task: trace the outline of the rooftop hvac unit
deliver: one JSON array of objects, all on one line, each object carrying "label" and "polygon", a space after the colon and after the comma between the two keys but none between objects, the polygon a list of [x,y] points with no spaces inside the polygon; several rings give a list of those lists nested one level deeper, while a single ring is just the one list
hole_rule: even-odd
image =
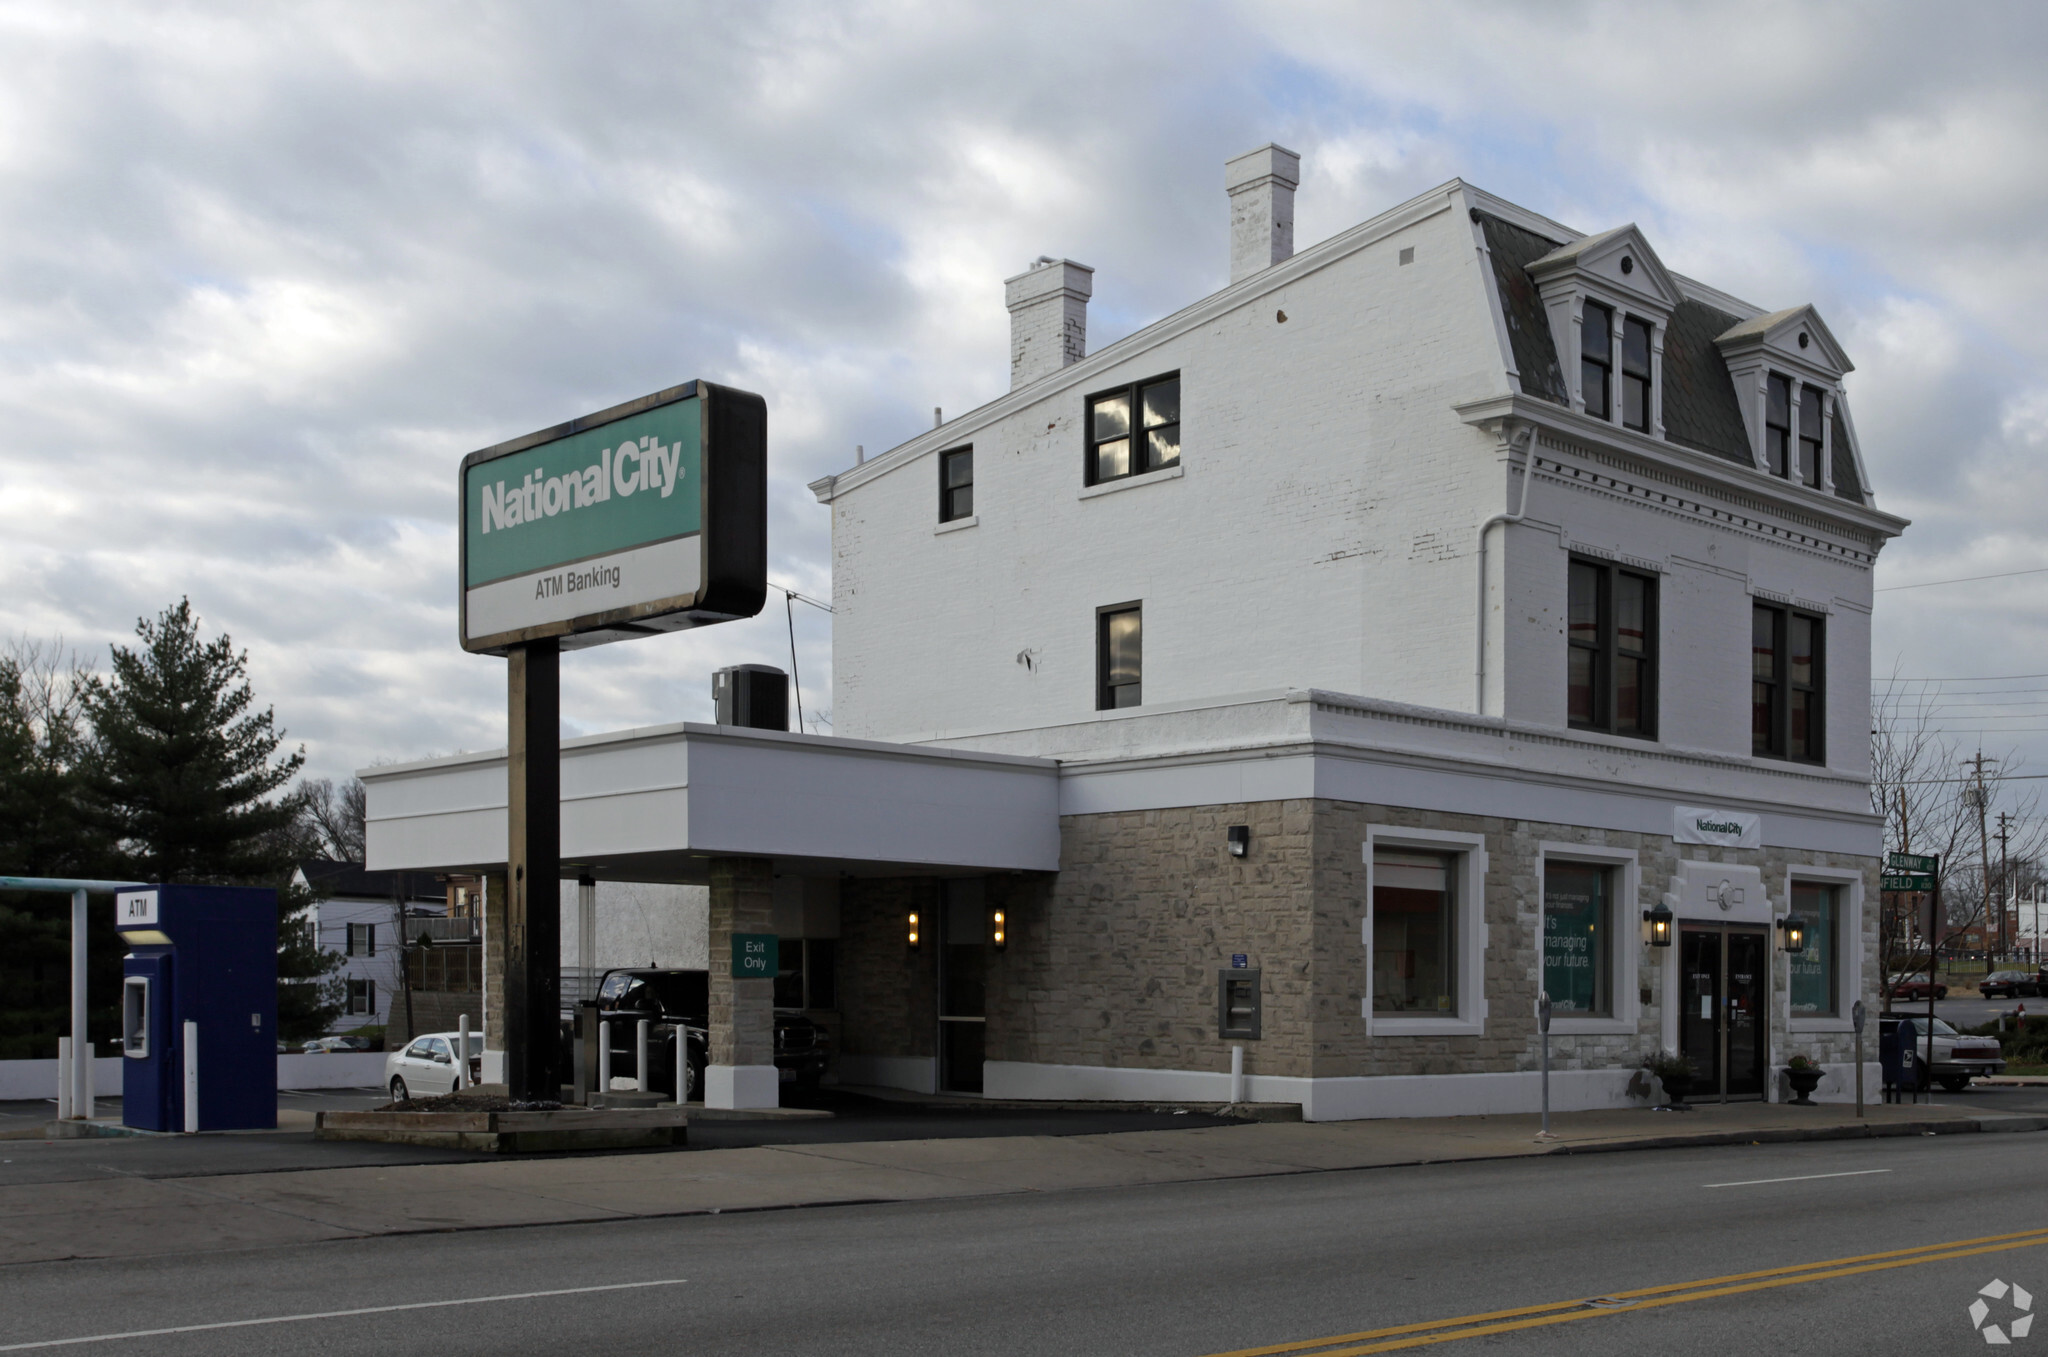
[{"label": "rooftop hvac unit", "polygon": [[781,669],[761,664],[745,664],[714,671],[713,690],[717,724],[786,731],[788,727],[788,677]]}]

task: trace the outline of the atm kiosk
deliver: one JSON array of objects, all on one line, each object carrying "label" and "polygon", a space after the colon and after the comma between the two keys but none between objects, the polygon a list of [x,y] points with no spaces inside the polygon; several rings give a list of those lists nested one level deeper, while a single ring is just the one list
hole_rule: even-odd
[{"label": "atm kiosk", "polygon": [[276,1125],[277,955],[278,921],[274,889],[164,884],[123,891],[116,896],[117,929],[125,945],[122,988],[123,1124],[158,1132],[270,1129]]}]

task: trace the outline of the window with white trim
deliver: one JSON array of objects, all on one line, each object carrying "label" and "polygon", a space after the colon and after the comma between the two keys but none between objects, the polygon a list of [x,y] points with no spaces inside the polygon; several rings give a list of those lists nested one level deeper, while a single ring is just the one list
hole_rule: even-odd
[{"label": "window with white trim", "polygon": [[1842,886],[1794,879],[1790,892],[1790,913],[1804,921],[1806,942],[1803,950],[1789,959],[1789,986],[1790,1014],[1800,1018],[1828,1018],[1841,1016]]},{"label": "window with white trim", "polygon": [[1581,1017],[1611,1017],[1614,1013],[1614,957],[1610,942],[1614,927],[1617,869],[1611,866],[1571,861],[1545,861],[1543,875],[1543,988],[1552,1001],[1554,1015]]},{"label": "window with white trim", "polygon": [[1372,908],[1373,1009],[1376,1014],[1456,1014],[1458,987],[1455,855],[1396,847],[1375,848],[1373,863]]}]

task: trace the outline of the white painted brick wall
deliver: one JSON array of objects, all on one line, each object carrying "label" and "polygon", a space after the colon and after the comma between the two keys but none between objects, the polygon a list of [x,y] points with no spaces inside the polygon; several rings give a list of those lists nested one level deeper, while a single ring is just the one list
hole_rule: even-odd
[{"label": "white painted brick wall", "polygon": [[[1443,210],[1261,294],[1250,279],[1243,304],[1052,391],[984,428],[963,416],[960,437],[926,447],[974,445],[976,527],[937,532],[936,456],[922,454],[839,491],[833,501],[835,733],[885,740],[967,739],[1085,720],[1094,710],[1096,608],[1142,600],[1146,706],[1279,687],[1312,687],[1468,712],[1474,703],[1477,524],[1508,507],[1516,484],[1497,439],[1463,422],[1452,408],[1510,389],[1461,190]],[[1528,524],[1495,531],[1490,713],[1563,726],[1565,561],[1575,544],[1652,563],[1661,575],[1661,736],[1674,746],[1748,754],[1749,592],[1754,585],[1829,607],[1829,756],[1834,767],[1860,773],[1867,763],[1868,568],[1546,474],[1531,489]],[[1178,370],[1182,379],[1182,476],[1083,498],[1087,394]],[[1545,443],[1540,455],[1613,476],[1624,471]],[[1826,540],[1831,530],[1752,508],[1742,511]]]}]

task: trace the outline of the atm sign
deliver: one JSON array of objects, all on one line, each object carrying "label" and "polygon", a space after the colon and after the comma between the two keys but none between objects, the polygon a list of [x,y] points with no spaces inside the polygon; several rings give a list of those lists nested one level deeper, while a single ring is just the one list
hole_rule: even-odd
[{"label": "atm sign", "polygon": [[159,924],[158,895],[156,891],[119,892],[116,897],[116,928],[126,928],[146,925],[153,926]]}]

